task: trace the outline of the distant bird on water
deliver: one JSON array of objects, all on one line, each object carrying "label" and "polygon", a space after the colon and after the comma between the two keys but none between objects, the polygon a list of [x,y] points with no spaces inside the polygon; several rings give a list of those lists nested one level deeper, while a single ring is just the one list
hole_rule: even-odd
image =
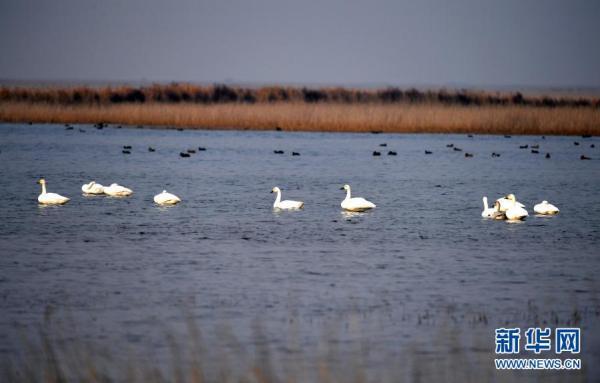
[{"label": "distant bird on water", "polygon": [[181,199],[175,195],[167,192],[168,191],[164,190],[162,192],[156,195],[155,195],[153,199],[156,204],[163,205],[173,205],[178,203],[181,202]]},{"label": "distant bird on water", "polygon": [[70,199],[56,193],[48,193],[46,190],[46,181],[42,177],[37,183],[41,185],[42,189],[41,193],[38,197],[38,203],[46,205],[61,205],[67,203]]},{"label": "distant bird on water", "polygon": [[344,210],[350,211],[359,212],[371,209],[376,207],[376,205],[369,201],[365,199],[360,197],[356,197],[352,198],[351,195],[351,190],[350,186],[346,184],[340,190],[346,190],[347,194],[346,193],[346,198],[342,201],[341,206]]},{"label": "distant bird on water", "polygon": [[540,203],[535,205],[534,207],[534,211],[539,214],[544,215],[553,215],[558,214],[560,210],[555,206],[553,204],[547,203],[549,202],[545,200]]},{"label": "distant bird on water", "polygon": [[300,201],[288,200],[281,200],[281,189],[278,187],[274,187],[271,191],[271,193],[277,193],[276,199],[273,205],[273,209],[290,210],[295,210],[303,208],[304,202]]}]

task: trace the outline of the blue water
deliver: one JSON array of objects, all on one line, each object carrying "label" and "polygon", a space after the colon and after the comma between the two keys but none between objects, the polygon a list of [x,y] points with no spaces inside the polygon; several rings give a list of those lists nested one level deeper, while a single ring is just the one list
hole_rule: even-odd
[{"label": "blue water", "polygon": [[[70,131],[59,125],[0,125],[0,355],[11,356],[23,348],[18,332],[38,329],[49,309],[70,319],[80,338],[138,355],[151,348],[157,359],[168,348],[164,328],[178,332],[188,316],[200,324],[209,340],[224,322],[245,346],[253,343],[252,321],[260,321],[274,350],[287,342],[293,320],[300,345],[316,344],[331,323],[342,323],[336,337],[349,341],[367,341],[376,352],[366,360],[376,367],[381,353],[391,354],[415,343],[426,348],[430,335],[453,321],[466,327],[479,325],[484,336],[482,354],[493,355],[493,329],[502,325],[522,326],[575,324],[583,329],[582,359],[588,366],[600,361],[600,336],[598,332],[600,255],[600,139],[575,137],[522,137],[446,135],[411,135],[204,131],[77,127]],[[492,200],[513,192],[531,216],[520,224],[481,219],[482,195]],[[80,186],[92,180],[105,185],[115,182],[135,190],[130,198],[82,197]],[[345,194],[339,188],[347,182],[355,194],[377,203],[376,210],[359,214],[343,214],[339,205]],[[45,177],[49,190],[72,198],[65,206],[39,207],[37,201],[39,177]],[[271,187],[282,187],[284,199],[304,200],[306,208],[297,212],[273,212]],[[181,197],[184,202],[172,208],[157,207],[151,198],[164,189]],[[562,210],[554,217],[535,217],[532,206],[545,198]],[[203,146],[208,150],[181,159],[178,152]],[[450,142],[475,156],[471,159],[446,147]],[[360,331],[345,331],[343,323],[359,322]],[[518,145],[540,143],[540,155]],[[121,154],[123,144],[134,146],[130,155]],[[381,150],[382,156],[372,157],[372,150]],[[581,162],[581,153],[594,159]],[[599,373],[589,366],[588,376]],[[388,149],[399,155],[387,156]]]}]

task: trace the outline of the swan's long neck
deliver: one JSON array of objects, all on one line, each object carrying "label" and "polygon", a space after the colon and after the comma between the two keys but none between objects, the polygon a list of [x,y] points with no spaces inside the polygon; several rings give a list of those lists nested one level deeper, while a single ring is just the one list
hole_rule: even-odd
[{"label": "swan's long neck", "polygon": [[45,183],[41,183],[42,190],[42,194],[46,194],[46,188]]},{"label": "swan's long neck", "polygon": [[348,187],[346,196],[346,200],[352,199],[351,198],[351,191],[350,187]]},{"label": "swan's long neck", "polygon": [[483,197],[483,202],[484,210],[487,210],[488,208],[488,202],[487,197]]},{"label": "swan's long neck", "polygon": [[274,203],[274,205],[278,205],[280,203],[281,199],[281,191],[279,190],[278,189],[276,199]]}]

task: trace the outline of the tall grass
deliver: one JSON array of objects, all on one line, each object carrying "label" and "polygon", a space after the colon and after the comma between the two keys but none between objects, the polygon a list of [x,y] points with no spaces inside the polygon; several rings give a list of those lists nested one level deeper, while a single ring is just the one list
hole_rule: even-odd
[{"label": "tall grass", "polygon": [[600,131],[600,108],[580,107],[543,108],[517,105],[497,106],[469,106],[420,103],[416,104],[354,103],[308,103],[302,102],[268,103],[223,103],[205,104],[183,103],[126,103],[91,105],[87,104],[73,105],[21,102],[0,102],[0,121],[12,122],[67,123],[93,123],[102,122],[115,124],[163,126],[211,129],[235,129],[305,131],[354,132],[449,133],[570,135],[598,135]]},{"label": "tall grass", "polygon": [[0,102],[20,102],[43,103],[66,105],[101,105],[127,103],[192,103],[201,104],[224,103],[264,103],[287,102],[363,104],[370,103],[434,104],[472,106],[527,106],[552,108],[557,107],[600,107],[600,98],[578,96],[566,97],[562,95],[524,95],[518,92],[490,92],[461,89],[457,90],[449,90],[445,89],[420,91],[416,89],[402,89],[394,87],[378,89],[331,87],[318,88],[271,86],[257,88],[224,85],[202,86],[187,84],[172,83],[167,85],[155,84],[150,86],[134,87],[127,86],[113,87],[0,87]]},{"label": "tall grass", "polygon": [[[287,382],[355,382],[473,382],[500,381],[504,382],[529,381],[560,382],[566,379],[572,382],[587,382],[590,368],[587,364],[593,357],[584,360],[582,370],[562,371],[496,371],[494,364],[493,328],[479,320],[466,326],[447,321],[436,325],[419,324],[421,342],[404,342],[400,351],[373,349],[368,337],[362,336],[356,341],[339,339],[340,329],[351,327],[353,332],[361,333],[360,324],[349,317],[329,326],[318,345],[307,345],[293,339],[283,343],[271,342],[268,334],[259,322],[255,322],[252,329],[254,341],[244,346],[226,324],[217,328],[212,341],[208,341],[192,319],[188,319],[186,328],[179,336],[172,332],[165,333],[168,350],[155,351],[151,347],[145,350],[145,356],[131,354],[126,357],[113,346],[101,346],[77,336],[76,325],[46,321],[36,333],[23,336],[26,351],[19,357],[14,356],[0,365],[0,381],[20,383],[99,382],[191,382],[195,383],[216,382],[251,382],[264,383]],[[159,353],[165,353],[164,358],[156,358]]]}]

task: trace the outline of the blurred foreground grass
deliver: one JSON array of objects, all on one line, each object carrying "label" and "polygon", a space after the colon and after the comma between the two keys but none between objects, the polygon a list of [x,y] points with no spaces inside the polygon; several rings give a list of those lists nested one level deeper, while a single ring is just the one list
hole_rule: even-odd
[{"label": "blurred foreground grass", "polygon": [[[44,320],[37,333],[20,334],[24,352],[4,358],[1,368],[0,381],[5,382],[203,382],[332,382],[517,382],[524,381],[547,382],[580,382],[591,381],[585,359],[581,371],[497,371],[494,366],[494,327],[489,325],[485,314],[477,314],[458,320],[450,312],[447,317],[434,319],[428,314],[418,315],[416,340],[404,342],[398,350],[384,350],[369,341],[368,331],[362,332],[360,322],[352,319],[336,321],[327,326],[316,344],[306,344],[292,325],[284,343],[272,340],[259,320],[251,324],[252,343],[248,344],[239,340],[227,324],[221,324],[209,338],[188,315],[181,332],[165,330],[164,342],[169,350],[146,349],[143,355],[125,357],[120,345],[102,345],[86,340],[77,333],[71,319],[56,318],[48,309]],[[569,318],[540,321],[554,327],[556,323],[578,325],[581,320],[581,312],[575,310]],[[349,326],[361,335],[355,341],[350,341],[339,333]],[[537,356],[520,354],[525,358]],[[553,354],[543,357],[554,358]]]}]

